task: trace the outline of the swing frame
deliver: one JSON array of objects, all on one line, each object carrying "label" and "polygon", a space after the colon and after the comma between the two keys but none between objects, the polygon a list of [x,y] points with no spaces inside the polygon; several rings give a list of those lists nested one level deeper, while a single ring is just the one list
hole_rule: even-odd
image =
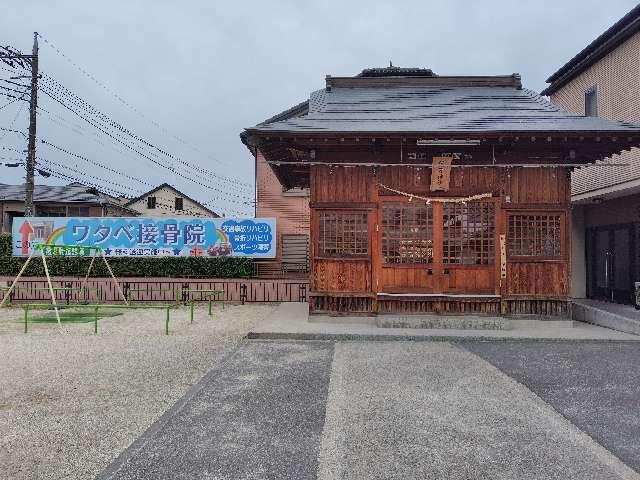
[{"label": "swing frame", "polygon": [[125,305],[129,306],[127,299],[109,264],[103,248],[95,246],[56,245],[52,244],[36,243],[24,264],[0,303],[0,308],[4,307],[22,276],[27,267],[37,252],[40,252],[47,280],[48,289],[51,296],[52,304],[54,308],[58,325],[61,326],[61,321],[59,311],[59,307],[56,300],[51,278],[46,260],[47,252],[50,252],[50,256],[58,256],[57,252],[63,250],[66,256],[66,252],[82,252],[83,256],[88,253],[91,255],[91,261],[84,279],[82,283],[81,290],[85,288],[97,255],[101,257]]}]

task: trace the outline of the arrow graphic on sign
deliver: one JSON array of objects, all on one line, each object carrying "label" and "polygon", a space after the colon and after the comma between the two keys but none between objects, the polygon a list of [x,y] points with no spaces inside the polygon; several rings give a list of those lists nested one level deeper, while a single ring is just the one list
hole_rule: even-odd
[{"label": "arrow graphic on sign", "polygon": [[28,220],[25,219],[22,226],[20,227],[19,232],[21,235],[22,241],[21,246],[22,244],[22,254],[27,255],[29,251],[29,237],[34,231],[30,224]]}]

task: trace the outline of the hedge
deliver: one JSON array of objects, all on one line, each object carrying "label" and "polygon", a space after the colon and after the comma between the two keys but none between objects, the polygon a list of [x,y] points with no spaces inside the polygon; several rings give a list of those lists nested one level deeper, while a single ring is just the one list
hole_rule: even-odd
[{"label": "hedge", "polygon": [[[205,257],[173,257],[139,258],[124,257],[126,258],[109,258],[109,264],[117,277],[177,277],[248,278],[254,275],[253,262],[250,258],[230,257],[209,258]],[[82,257],[48,257],[47,265],[52,276],[85,276],[90,263],[90,258]],[[0,275],[16,276],[27,259],[24,257],[13,257],[11,253],[11,234],[0,234]],[[43,262],[36,258],[31,261],[24,274],[28,276],[44,276]],[[103,277],[109,275],[104,263],[95,261],[91,273],[91,277]]]}]

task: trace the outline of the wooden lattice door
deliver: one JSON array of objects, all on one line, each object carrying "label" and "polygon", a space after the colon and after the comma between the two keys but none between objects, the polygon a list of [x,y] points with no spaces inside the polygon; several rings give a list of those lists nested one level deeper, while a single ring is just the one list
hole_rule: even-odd
[{"label": "wooden lattice door", "polygon": [[386,293],[447,294],[495,294],[496,276],[496,203],[492,200],[461,203],[429,203],[422,201],[410,201],[405,198],[398,198],[380,203],[378,223],[380,251],[377,268],[377,291]]}]

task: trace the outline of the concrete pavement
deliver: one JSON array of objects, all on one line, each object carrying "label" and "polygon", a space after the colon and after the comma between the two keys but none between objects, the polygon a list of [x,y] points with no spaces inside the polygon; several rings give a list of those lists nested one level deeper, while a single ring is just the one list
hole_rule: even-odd
[{"label": "concrete pavement", "polygon": [[612,343],[593,343],[577,345],[567,342],[540,342],[535,345],[511,342],[498,345],[490,342],[473,342],[460,344],[466,349],[480,356],[528,388],[581,429],[633,468],[640,472],[640,346],[634,344]]},{"label": "concrete pavement", "polygon": [[401,479],[416,478],[461,479],[552,479],[561,478],[616,479],[637,477],[632,471],[525,388],[473,354],[446,343],[360,343],[336,344],[320,459],[319,479]]},{"label": "concrete pavement", "polygon": [[640,342],[640,336],[613,330],[599,326],[580,322],[537,320],[499,320],[509,323],[509,328],[489,329],[462,329],[388,328],[377,327],[378,320],[374,317],[331,317],[318,315],[309,318],[307,303],[281,303],[265,321],[257,323],[249,333],[249,339],[294,340],[326,340],[343,341],[347,340],[372,341],[401,340],[425,341],[488,340],[561,340],[584,341],[621,341]]},{"label": "concrete pavement", "polygon": [[332,343],[291,343],[246,343],[215,370],[211,371],[185,398],[130,447],[98,478],[114,480],[171,479],[300,479],[315,478],[320,437],[324,422],[324,413],[333,349]]},{"label": "concrete pavement", "polygon": [[[526,363],[536,355],[514,355],[519,345],[525,353],[534,351],[545,342],[476,342],[452,344],[443,342],[306,342],[246,341],[230,358],[209,373],[187,396],[127,450],[98,478],[103,479],[406,479],[417,478],[444,479],[551,479],[578,478],[601,479],[640,479],[639,475],[616,456],[615,442],[607,449],[581,430],[579,421],[557,412],[542,393],[536,394],[517,381],[505,358],[515,356],[514,365]],[[534,361],[527,378],[538,378],[542,386],[554,379],[561,386],[565,362]],[[567,401],[580,409],[596,408],[603,376],[588,377],[588,364],[582,378],[586,381],[593,377],[591,404]],[[574,360],[590,357],[592,343],[570,342],[570,348],[587,352]],[[616,363],[615,346],[634,348],[635,344],[607,343],[613,350],[602,349],[600,357],[614,353],[611,362]],[[604,429],[620,427],[617,417],[600,416]],[[630,376],[625,386],[633,396],[640,387],[636,377]],[[491,345],[506,353],[490,357]],[[627,438],[639,443],[638,432],[630,431]],[[492,364],[498,365],[515,378],[506,375]],[[545,370],[545,363],[556,365],[555,369]],[[474,354],[475,349],[492,363]],[[633,373],[627,370],[618,381]]]}]

